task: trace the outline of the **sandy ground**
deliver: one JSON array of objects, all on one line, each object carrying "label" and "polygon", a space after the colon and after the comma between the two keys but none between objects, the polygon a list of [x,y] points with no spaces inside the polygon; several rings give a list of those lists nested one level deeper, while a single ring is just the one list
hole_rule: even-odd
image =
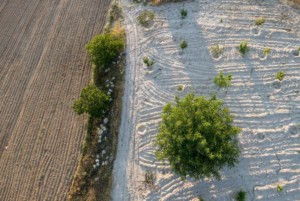
[{"label": "sandy ground", "polygon": [[3,201],[64,200],[72,180],[79,154],[81,140],[85,131],[84,118],[77,116],[70,107],[74,99],[78,98],[82,87],[88,83],[90,75],[90,64],[84,46],[93,36],[101,31],[106,19],[106,12],[110,4],[109,0],[100,1],[96,0],[0,0],[0,7],[0,152],[0,200]]},{"label": "sandy ground", "polygon": [[[200,196],[207,200],[232,200],[238,190],[243,189],[247,192],[248,200],[266,200],[291,201],[300,200],[300,138],[300,58],[291,52],[300,46],[300,11],[274,0],[266,1],[226,0],[203,1],[199,0],[184,3],[171,3],[154,7],[130,3],[124,0],[122,2],[125,15],[125,24],[128,38],[127,55],[126,87],[124,99],[122,122],[120,132],[117,158],[114,167],[114,175],[113,200],[192,200]],[[242,152],[239,165],[232,169],[225,168],[222,172],[222,180],[208,179],[196,181],[190,178],[184,182],[170,171],[169,166],[155,160],[153,144],[159,123],[162,107],[168,102],[173,101],[176,95],[182,96],[189,92],[194,92],[199,95],[209,95],[217,92],[236,117],[235,124],[243,129],[239,137]],[[220,70],[233,75],[232,85],[227,94],[213,85],[213,79]],[[155,11],[155,23],[147,29],[137,25],[136,17],[144,9]],[[209,47],[220,43],[225,48],[220,58],[213,58],[209,51]],[[156,175],[155,188],[145,187],[144,177],[146,170]],[[242,40],[248,40],[250,50],[243,58],[236,48]],[[152,69],[147,69],[141,60],[145,55],[156,61]],[[286,71],[286,76],[282,82],[275,81],[275,74],[281,70]],[[253,25],[257,17],[266,17],[266,23],[259,27]],[[184,51],[180,51],[179,44],[180,39],[185,39],[189,45]],[[183,21],[180,17],[180,9],[183,7],[188,10],[188,16]],[[271,48],[271,53],[265,57],[262,52],[264,48]],[[183,93],[177,91],[177,85],[184,85]],[[284,187],[282,192],[277,192],[277,185]]]}]

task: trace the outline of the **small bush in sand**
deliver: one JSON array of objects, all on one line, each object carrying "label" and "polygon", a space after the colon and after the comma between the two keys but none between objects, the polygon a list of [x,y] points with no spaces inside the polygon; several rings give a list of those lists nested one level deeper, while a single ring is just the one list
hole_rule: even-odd
[{"label": "small bush in sand", "polygon": [[177,89],[178,91],[182,91],[183,89],[183,85],[178,85]]},{"label": "small bush in sand", "polygon": [[225,75],[224,75],[222,71],[220,72],[219,72],[218,76],[214,78],[214,82],[217,86],[221,87],[225,87],[228,88],[231,84],[232,76],[231,74]]},{"label": "small bush in sand", "polygon": [[300,47],[299,46],[297,50],[300,51]]},{"label": "small bush in sand", "polygon": [[277,185],[277,191],[279,192],[283,191],[283,187],[281,185]]},{"label": "small bush in sand", "polygon": [[153,186],[155,181],[155,177],[153,173],[151,172],[146,172],[145,175],[145,183],[148,185]]},{"label": "small bush in sand", "polygon": [[196,97],[191,93],[181,99],[178,97],[175,98],[175,103],[169,103],[164,106],[162,114],[162,121],[159,128],[159,133],[157,134],[155,142],[156,150],[155,154],[158,160],[168,161],[173,171],[184,179],[188,175],[197,179],[214,176],[218,179],[222,178],[219,171],[225,166],[232,167],[238,162],[240,152],[237,139],[237,136],[241,129],[233,125],[233,117],[230,113],[229,109],[223,106],[223,101],[218,99],[214,96],[208,99],[204,96]]},{"label": "small bush in sand", "polygon": [[248,45],[248,41],[242,41],[241,43],[240,41],[239,50],[241,54],[244,54],[249,50]]},{"label": "small bush in sand", "polygon": [[258,17],[255,21],[255,25],[259,26],[264,24],[265,22],[265,18],[261,17],[259,19]]},{"label": "small bush in sand", "polygon": [[277,78],[275,79],[279,79],[277,80],[282,81],[283,80],[285,76],[285,72],[284,71],[281,71],[277,72],[275,77]]},{"label": "small bush in sand", "polygon": [[154,12],[148,11],[146,10],[142,12],[137,18],[137,19],[140,24],[141,25],[145,27],[149,26],[150,24],[153,20],[155,15],[154,16]]},{"label": "small bush in sand", "polygon": [[213,57],[217,58],[220,57],[220,56],[223,52],[224,48],[218,44],[219,45],[211,46],[210,48],[211,54],[212,52]]},{"label": "small bush in sand", "polygon": [[180,47],[182,50],[185,49],[188,45],[186,41],[185,40],[181,40],[180,43]]},{"label": "small bush in sand", "polygon": [[241,190],[239,191],[238,191],[235,197],[236,201],[246,201],[246,192],[242,190]]},{"label": "small bush in sand", "polygon": [[74,102],[72,107],[76,113],[80,115],[81,114],[86,113],[92,117],[102,117],[104,111],[108,108],[109,102],[109,96],[105,93],[98,89],[98,87],[93,84],[89,84],[88,86],[84,87],[80,95],[80,98]]},{"label": "small bush in sand", "polygon": [[270,54],[271,50],[270,48],[264,48],[263,52],[264,56],[268,56],[266,55]]},{"label": "small bush in sand", "polygon": [[146,66],[148,67],[152,66],[154,63],[154,61],[145,56],[143,59],[144,64],[148,65]]},{"label": "small bush in sand", "polygon": [[187,16],[188,12],[186,9],[182,8],[180,12],[181,14],[181,18],[183,19]]},{"label": "small bush in sand", "polygon": [[204,199],[203,198],[199,196],[198,199],[198,201],[204,201]]}]

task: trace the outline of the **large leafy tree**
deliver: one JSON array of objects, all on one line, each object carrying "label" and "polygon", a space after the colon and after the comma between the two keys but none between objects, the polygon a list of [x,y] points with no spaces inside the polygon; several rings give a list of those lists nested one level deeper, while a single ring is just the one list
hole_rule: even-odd
[{"label": "large leafy tree", "polygon": [[90,84],[84,88],[83,89],[80,95],[80,98],[74,102],[72,107],[77,114],[81,114],[86,113],[90,115],[92,117],[100,117],[103,115],[103,111],[107,109],[108,108],[109,100],[109,96],[100,90],[94,84]]},{"label": "large leafy tree", "polygon": [[227,108],[223,106],[223,102],[214,96],[208,100],[204,96],[196,97],[193,94],[189,94],[184,98],[180,100],[177,96],[175,104],[167,103],[163,109],[162,120],[156,140],[156,144],[157,148],[156,155],[159,160],[168,160],[175,173],[184,178],[188,175],[198,179],[201,178],[214,176],[220,179],[220,175],[219,171],[225,166],[233,167],[238,162],[238,158],[240,153],[236,137],[241,129],[232,125],[233,121],[233,117]]},{"label": "large leafy tree", "polygon": [[86,46],[86,48],[90,56],[92,61],[96,66],[98,69],[103,67],[105,68],[109,65],[110,65],[113,60],[120,54],[124,47],[124,40],[120,37],[114,36],[113,34],[109,33],[103,33],[105,34],[100,34],[95,36]]}]

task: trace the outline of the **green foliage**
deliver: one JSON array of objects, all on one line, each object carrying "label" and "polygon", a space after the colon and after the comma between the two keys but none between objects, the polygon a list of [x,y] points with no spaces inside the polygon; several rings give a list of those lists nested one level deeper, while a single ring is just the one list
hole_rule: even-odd
[{"label": "green foliage", "polygon": [[180,45],[181,49],[185,49],[188,45],[186,41],[185,40],[181,40],[180,43]]},{"label": "green foliage", "polygon": [[220,23],[223,23],[223,19],[220,19]]},{"label": "green foliage", "polygon": [[181,14],[181,18],[183,19],[187,16],[188,12],[186,9],[182,8],[180,12]]},{"label": "green foliage", "polygon": [[90,115],[92,117],[100,117],[103,115],[103,111],[107,109],[109,104],[109,96],[108,96],[103,92],[97,88],[98,87],[93,84],[89,84],[88,86],[84,87],[80,95],[80,98],[74,102],[72,107],[76,113],[80,115],[81,114],[86,113]]},{"label": "green foliage", "polygon": [[210,50],[213,56],[213,57],[218,58],[223,52],[224,48],[218,44],[214,46],[212,46],[211,45]]},{"label": "green foliage", "polygon": [[227,88],[231,85],[232,75],[230,74],[226,75],[225,76],[221,70],[216,78],[215,76],[214,82],[217,86],[222,87],[227,87]]},{"label": "green foliage", "polygon": [[239,50],[241,54],[244,54],[249,50],[248,45],[248,41],[242,41],[241,43],[240,41]]},{"label": "green foliage", "polygon": [[236,198],[235,196],[236,201],[246,201],[246,192],[242,190],[241,189],[238,193],[237,191]]},{"label": "green foliage", "polygon": [[146,172],[145,175],[145,183],[151,186],[153,186],[155,181],[155,177],[153,173],[151,172]]},{"label": "green foliage", "polygon": [[155,154],[158,160],[165,160],[169,161],[172,170],[183,178],[188,175],[197,179],[201,178],[214,176],[220,179],[220,175],[219,171],[225,166],[233,167],[238,161],[239,153],[240,153],[236,137],[241,129],[232,125],[233,117],[230,113],[228,108],[223,107],[223,102],[215,97],[207,100],[204,96],[196,97],[192,94],[188,94],[184,99],[175,98],[176,104],[169,103],[164,106],[162,116],[162,122],[159,128],[159,132],[156,137],[155,144],[157,149]]},{"label": "green foliage", "polygon": [[297,50],[300,51],[300,47],[299,46]]},{"label": "green foliage", "polygon": [[259,19],[258,17],[255,21],[255,25],[259,26],[265,23],[265,18],[261,17]]},{"label": "green foliage", "polygon": [[280,81],[282,81],[285,76],[285,72],[283,71],[279,71],[278,73],[277,71],[276,77],[275,75],[276,79],[278,79]]},{"label": "green foliage", "polygon": [[140,24],[141,25],[145,27],[149,26],[150,24],[153,20],[155,15],[154,16],[154,12],[148,11],[146,10],[142,12],[137,18],[137,19]]},{"label": "green foliage", "polygon": [[277,185],[277,191],[279,192],[283,191],[283,187],[281,185]]},{"label": "green foliage", "polygon": [[198,201],[204,201],[204,199],[203,198],[199,196],[198,199]]},{"label": "green foliage", "polygon": [[149,59],[149,58],[145,56],[143,59],[143,61],[147,66],[148,67],[152,66],[154,63],[154,61]]},{"label": "green foliage", "polygon": [[265,56],[269,54],[271,51],[271,49],[269,48],[265,48],[263,51],[263,53]]},{"label": "green foliage", "polygon": [[117,37],[109,33],[104,33],[106,34],[100,34],[95,36],[86,46],[86,48],[90,56],[92,61],[96,66],[99,69],[104,67],[105,68],[109,65],[110,65],[113,60],[121,53],[124,48],[124,41],[121,37]]},{"label": "green foliage", "polygon": [[183,85],[178,85],[177,89],[178,91],[182,91],[183,89]]}]

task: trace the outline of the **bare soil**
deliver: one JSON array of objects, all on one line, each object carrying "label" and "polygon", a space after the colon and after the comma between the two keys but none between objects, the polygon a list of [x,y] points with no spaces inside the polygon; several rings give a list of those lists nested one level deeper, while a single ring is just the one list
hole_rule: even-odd
[{"label": "bare soil", "polygon": [[79,154],[81,141],[85,131],[84,118],[76,115],[72,110],[70,106],[74,100],[78,97],[83,86],[87,84],[90,79],[90,64],[84,46],[93,36],[101,31],[105,23],[107,11],[111,0],[54,0],[50,1],[42,0],[5,0],[0,2],[0,123],[0,200],[10,200],[14,201],[21,200],[64,200],[75,170]]}]

